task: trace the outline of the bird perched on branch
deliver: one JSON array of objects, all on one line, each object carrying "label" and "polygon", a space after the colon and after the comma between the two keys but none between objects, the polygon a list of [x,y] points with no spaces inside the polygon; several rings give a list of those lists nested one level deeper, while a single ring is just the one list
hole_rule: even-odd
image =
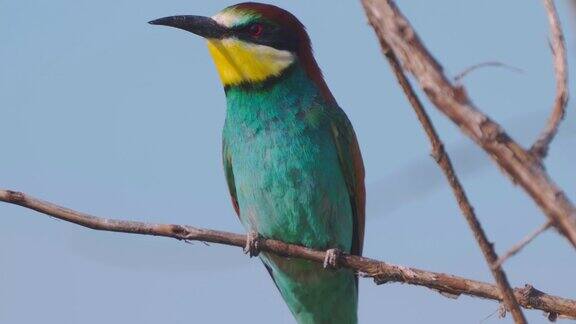
[{"label": "bird perched on branch", "polygon": [[263,237],[328,251],[324,267],[308,261],[284,258],[263,252],[260,257],[298,323],[318,323],[344,324],[357,323],[358,281],[356,274],[349,270],[336,268],[339,251],[361,256],[364,232],[365,203],[364,170],[361,154],[352,125],[334,98],[325,81],[313,54],[309,37],[302,23],[291,13],[275,6],[251,2],[231,6],[212,17],[190,16],[174,16],[153,20],[151,24],[169,26],[185,30],[205,38],[224,87],[227,100],[227,112],[223,135],[223,160],[225,173],[233,205],[243,225],[249,232],[246,251],[252,255],[258,254],[258,238]]}]

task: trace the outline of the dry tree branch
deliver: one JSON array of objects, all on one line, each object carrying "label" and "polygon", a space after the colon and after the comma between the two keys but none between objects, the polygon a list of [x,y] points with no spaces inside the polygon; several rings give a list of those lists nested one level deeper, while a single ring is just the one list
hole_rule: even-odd
[{"label": "dry tree branch", "polygon": [[[208,242],[240,247],[244,247],[247,236],[233,233],[197,228],[185,225],[154,224],[131,221],[108,219],[82,213],[35,198],[20,192],[5,190],[0,190],[0,201],[21,206],[65,221],[96,230],[168,237],[180,240]],[[341,254],[339,265],[356,271],[365,277],[373,278],[377,284],[392,282],[405,283],[429,288],[446,294],[458,296],[463,294],[502,302],[502,298],[497,286],[448,274],[428,271],[391,264],[363,257],[345,254]],[[546,294],[527,284],[524,288],[515,288],[514,293],[520,305],[528,309],[538,309],[555,316],[560,316],[568,318],[576,318],[576,300],[559,297]],[[304,259],[323,264],[326,252],[314,250],[300,246],[288,244],[275,240],[263,239],[260,243],[260,250],[281,256]]]},{"label": "dry tree branch", "polygon": [[515,255],[519,252],[541,234],[550,228],[552,224],[549,220],[535,231],[523,239],[523,240],[516,244],[508,251],[502,256],[498,260],[494,265],[494,267],[499,267],[510,258]]},{"label": "dry tree branch", "polygon": [[392,0],[362,0],[367,16],[379,39],[387,44],[406,70],[411,73],[434,105],[460,127],[462,131],[482,147],[511,179],[528,193],[559,231],[563,235],[576,247],[576,208],[561,189],[551,180],[540,161],[516,142],[495,122],[475,107],[466,93],[465,88],[460,86],[454,86],[443,73],[442,68],[425,47],[410,24],[402,14]]},{"label": "dry tree branch", "polygon": [[387,44],[380,40],[384,54],[389,62],[396,77],[400,85],[412,106],[432,145],[432,155],[446,177],[449,184],[452,189],[463,215],[468,223],[481,250],[486,260],[494,278],[503,297],[504,304],[511,313],[516,323],[524,324],[527,323],[526,319],[515,297],[514,292],[509,283],[505,273],[499,264],[497,265],[498,257],[492,245],[489,241],[461,184],[456,174],[449,156],[446,152],[443,144],[436,130],[425,109],[406,76],[398,60]]},{"label": "dry tree branch", "polygon": [[568,80],[567,57],[565,42],[563,33],[556,8],[554,4],[553,0],[543,0],[547,13],[550,26],[551,40],[551,48],[553,56],[555,76],[556,80],[556,93],[552,113],[548,120],[546,125],[539,137],[533,145],[530,150],[537,158],[545,158],[548,152],[550,144],[557,133],[559,126],[565,115],[565,112],[568,101]]}]

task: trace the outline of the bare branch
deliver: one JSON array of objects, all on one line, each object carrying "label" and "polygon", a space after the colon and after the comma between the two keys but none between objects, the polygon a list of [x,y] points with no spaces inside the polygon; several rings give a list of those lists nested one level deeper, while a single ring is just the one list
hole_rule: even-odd
[{"label": "bare branch", "polygon": [[522,69],[496,61],[487,61],[489,62],[484,62],[473,65],[467,68],[453,78],[454,82],[458,83],[459,82],[470,73],[478,69],[486,67],[501,67],[517,73],[521,73],[525,72]]},{"label": "bare branch", "polygon": [[576,208],[563,192],[549,177],[539,160],[513,140],[499,125],[477,109],[473,104],[467,94],[464,87],[453,85],[443,73],[442,68],[425,47],[410,24],[402,14],[392,0],[362,0],[369,20],[379,39],[385,41],[406,70],[415,76],[416,80],[434,105],[460,127],[462,131],[482,147],[511,179],[528,193],[559,231],[563,235],[576,247]]},{"label": "bare branch", "polygon": [[545,158],[548,152],[550,144],[557,133],[559,126],[565,115],[565,112],[568,101],[568,80],[567,57],[564,37],[557,11],[554,4],[553,0],[543,0],[547,13],[550,26],[551,38],[551,46],[553,57],[556,82],[556,93],[552,113],[548,120],[547,124],[537,140],[531,148],[531,152],[538,158]]},{"label": "bare branch", "polygon": [[385,49],[384,54],[388,60],[397,79],[400,85],[412,106],[432,145],[432,155],[446,177],[449,184],[452,189],[462,213],[469,225],[495,279],[504,301],[506,308],[510,310],[516,323],[523,324],[527,322],[509,283],[506,275],[500,265],[496,265],[498,258],[491,243],[489,241],[461,184],[456,174],[449,156],[445,151],[444,146],[420,100],[408,80],[398,60],[392,51],[388,50],[388,45],[381,39],[381,47]]},{"label": "bare branch", "polygon": [[[246,235],[197,228],[185,225],[154,224],[102,218],[79,212],[40,200],[20,192],[5,190],[0,190],[0,201],[21,206],[66,221],[97,230],[167,237],[188,241],[197,241],[223,244],[243,248],[246,242]],[[465,295],[489,299],[502,302],[501,294],[495,285],[447,274],[405,267],[354,255],[342,254],[339,262],[340,266],[354,270],[366,277],[373,278],[377,284],[384,284],[390,282],[397,282],[426,287],[450,295]],[[576,318],[576,301],[546,294],[527,285],[523,288],[518,288],[513,291],[520,305],[528,309],[538,309],[548,313],[558,314],[568,318]],[[314,250],[300,246],[288,244],[275,240],[263,239],[259,243],[262,251],[276,254],[285,257],[291,257],[309,260],[320,264],[324,262],[326,252]]]},{"label": "bare branch", "polygon": [[499,267],[510,258],[520,252],[524,247],[530,243],[537,237],[544,232],[549,229],[552,225],[550,221],[548,221],[540,227],[537,230],[526,237],[521,241],[512,247],[511,249],[498,259],[498,260],[494,265],[494,267]]}]

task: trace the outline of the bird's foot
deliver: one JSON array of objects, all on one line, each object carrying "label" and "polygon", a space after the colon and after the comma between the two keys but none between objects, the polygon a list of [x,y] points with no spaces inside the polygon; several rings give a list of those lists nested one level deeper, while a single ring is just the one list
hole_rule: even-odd
[{"label": "bird's foot", "polygon": [[260,252],[260,238],[259,234],[255,231],[249,231],[247,234],[246,244],[244,248],[244,253],[249,255],[251,257],[257,256]]},{"label": "bird's foot", "polygon": [[330,268],[331,269],[336,269],[340,266],[339,265],[340,258],[342,254],[341,250],[337,249],[330,249],[326,251],[326,253],[324,261],[324,268],[326,269]]}]

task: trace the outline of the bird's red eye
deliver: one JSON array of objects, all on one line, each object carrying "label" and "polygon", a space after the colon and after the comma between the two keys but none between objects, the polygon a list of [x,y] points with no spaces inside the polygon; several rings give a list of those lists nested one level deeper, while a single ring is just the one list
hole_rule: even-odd
[{"label": "bird's red eye", "polygon": [[250,26],[249,31],[252,37],[259,37],[262,35],[263,31],[263,26],[260,24],[254,24]]}]

